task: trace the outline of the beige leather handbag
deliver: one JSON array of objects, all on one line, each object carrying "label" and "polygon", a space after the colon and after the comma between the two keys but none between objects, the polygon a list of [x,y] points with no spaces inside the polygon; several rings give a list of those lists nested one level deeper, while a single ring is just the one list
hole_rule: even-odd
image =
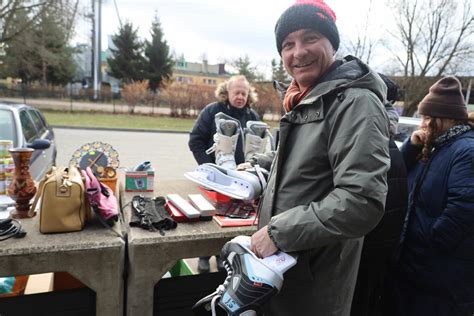
[{"label": "beige leather handbag", "polygon": [[41,181],[38,190],[29,213],[34,213],[37,203],[39,203],[40,220],[39,229],[41,233],[55,233],[79,231],[83,229],[86,221],[90,216],[90,208],[85,196],[85,187],[79,170],[75,167],[53,167]]}]

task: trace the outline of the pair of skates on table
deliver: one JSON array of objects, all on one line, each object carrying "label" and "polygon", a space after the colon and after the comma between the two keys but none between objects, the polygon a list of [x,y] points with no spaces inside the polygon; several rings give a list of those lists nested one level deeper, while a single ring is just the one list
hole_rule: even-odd
[{"label": "pair of skates on table", "polygon": [[248,161],[256,154],[262,154],[269,149],[274,149],[273,139],[269,131],[269,127],[266,123],[259,121],[248,121],[246,128],[242,129],[239,121],[219,111],[215,117],[216,132],[213,137],[214,141],[214,145],[205,152],[208,154],[215,153],[215,164],[203,164],[197,167],[194,171],[185,173],[187,178],[203,186],[235,199],[247,200],[253,200],[259,197],[266,185],[267,171],[256,166],[245,171],[236,171],[235,152],[239,135],[243,137],[243,149],[245,156],[245,160]]},{"label": "pair of skates on table", "polygon": [[[263,312],[263,305],[282,288],[283,280],[283,274],[296,263],[296,258],[281,251],[267,258],[259,259],[250,249],[250,236],[238,236],[225,244],[220,254],[227,272],[227,276],[223,284],[219,285],[215,292],[205,297],[195,304],[193,308],[195,315],[216,315],[249,316],[258,315]],[[216,124],[216,133],[214,137],[214,144],[206,153],[215,152],[216,164],[204,164],[197,167],[194,171],[185,173],[187,178],[203,186],[235,199],[248,201],[258,199],[265,189],[268,172],[256,166],[244,171],[237,171],[234,156],[239,134],[243,134],[245,158],[247,162],[253,155],[264,153],[269,139],[272,150],[274,146],[267,124],[257,121],[249,121],[246,128],[242,130],[238,121],[222,113],[218,113],[215,118]]]}]

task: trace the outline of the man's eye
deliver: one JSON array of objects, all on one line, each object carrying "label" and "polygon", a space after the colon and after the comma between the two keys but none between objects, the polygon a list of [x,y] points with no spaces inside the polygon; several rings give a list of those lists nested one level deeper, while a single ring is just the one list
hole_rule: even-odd
[{"label": "man's eye", "polygon": [[306,40],[308,42],[315,42],[319,40],[321,38],[317,36],[309,36],[311,37],[307,37]]},{"label": "man's eye", "polygon": [[290,42],[285,42],[287,43],[283,43],[282,48],[285,49],[292,47],[293,44]]}]

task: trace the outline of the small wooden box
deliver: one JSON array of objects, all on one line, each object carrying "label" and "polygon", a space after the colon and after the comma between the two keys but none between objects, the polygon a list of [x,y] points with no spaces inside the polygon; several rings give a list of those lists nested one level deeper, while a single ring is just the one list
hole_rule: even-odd
[{"label": "small wooden box", "polygon": [[104,184],[108,186],[113,191],[114,195],[116,195],[117,183],[117,177],[113,177],[115,178],[100,178],[99,181]]}]

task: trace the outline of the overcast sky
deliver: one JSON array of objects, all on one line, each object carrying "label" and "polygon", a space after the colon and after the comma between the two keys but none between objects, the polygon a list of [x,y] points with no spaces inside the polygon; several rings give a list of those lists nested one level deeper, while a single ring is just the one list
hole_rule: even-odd
[{"label": "overcast sky", "polygon": [[[275,23],[282,12],[295,1],[288,0],[127,0],[116,0],[118,12],[122,22],[129,21],[139,28],[139,37],[144,38],[149,38],[149,31],[155,12],[161,21],[165,37],[172,50],[179,57],[182,53],[188,61],[201,62],[203,54],[207,56],[209,63],[215,63],[234,60],[238,57],[248,55],[253,65],[268,74],[271,58],[279,58],[275,45],[274,30]],[[356,36],[357,30],[361,29],[368,11],[370,0],[349,1],[337,0],[326,0],[337,16],[337,24],[343,41]],[[102,13],[102,48],[106,49],[108,36],[117,33],[119,26],[119,21],[113,0],[103,0]],[[373,1],[371,6],[372,16],[372,33],[381,34],[390,13],[384,5],[384,1]]]}]

